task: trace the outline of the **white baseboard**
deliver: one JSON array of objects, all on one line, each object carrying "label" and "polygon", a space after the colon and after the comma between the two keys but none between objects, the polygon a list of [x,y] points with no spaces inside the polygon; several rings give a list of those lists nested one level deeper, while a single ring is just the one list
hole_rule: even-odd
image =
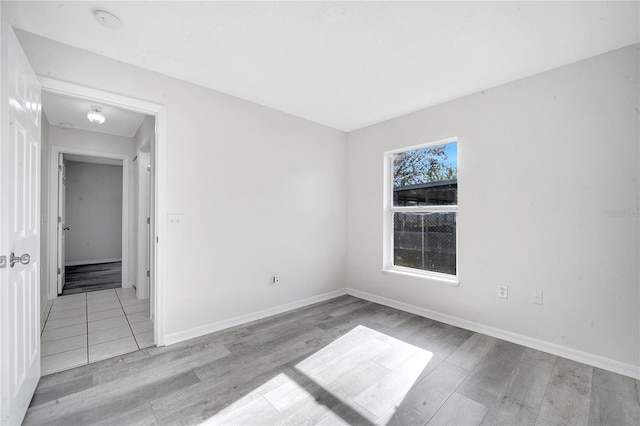
[{"label": "white baseboard", "polygon": [[65,266],[69,266],[88,265],[106,263],[121,262],[123,258],[113,258],[109,259],[103,259],[87,260],[73,261],[69,261],[65,262]]},{"label": "white baseboard", "polygon": [[345,289],[338,290],[307,298],[251,313],[208,324],[179,332],[168,334],[164,336],[164,344],[169,345],[218,331],[244,324],[257,320],[303,307],[347,294]]},{"label": "white baseboard", "polygon": [[537,339],[500,329],[431,310],[366,292],[351,288],[347,288],[345,293],[356,297],[411,313],[465,329],[484,334],[572,360],[637,379],[640,379],[640,366],[625,363],[556,344]]}]

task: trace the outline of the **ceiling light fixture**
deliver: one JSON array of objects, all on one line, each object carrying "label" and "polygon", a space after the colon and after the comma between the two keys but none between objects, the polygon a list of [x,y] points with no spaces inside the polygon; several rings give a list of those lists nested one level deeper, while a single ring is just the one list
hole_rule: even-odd
[{"label": "ceiling light fixture", "polygon": [[105,9],[97,8],[92,10],[94,17],[100,24],[104,26],[112,29],[116,29],[120,27],[121,21],[114,13]]},{"label": "ceiling light fixture", "polygon": [[106,121],[105,115],[101,112],[101,108],[96,106],[91,106],[91,110],[87,113],[87,118],[91,123],[98,124],[102,124]]}]

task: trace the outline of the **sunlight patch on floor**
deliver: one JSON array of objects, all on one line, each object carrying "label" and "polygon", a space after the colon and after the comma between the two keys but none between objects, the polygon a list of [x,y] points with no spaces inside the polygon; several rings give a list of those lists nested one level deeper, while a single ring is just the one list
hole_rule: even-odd
[{"label": "sunlight patch on floor", "polygon": [[433,354],[425,350],[361,325],[296,365],[296,369],[304,374],[356,412],[369,421],[376,422],[382,417],[391,417],[396,406],[400,404],[413,385],[420,379]]},{"label": "sunlight patch on floor", "polygon": [[434,354],[430,352],[366,327],[360,325],[295,365],[292,369],[283,368],[282,372],[208,419],[204,424],[208,425],[223,424],[269,424],[314,423],[348,424],[347,419],[365,420],[379,424],[386,424],[414,384],[421,379],[427,365]]}]

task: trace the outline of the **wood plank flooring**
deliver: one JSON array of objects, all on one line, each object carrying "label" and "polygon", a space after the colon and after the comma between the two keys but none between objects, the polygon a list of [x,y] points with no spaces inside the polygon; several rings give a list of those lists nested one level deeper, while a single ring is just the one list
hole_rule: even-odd
[{"label": "wood plank flooring", "polygon": [[41,379],[24,421],[24,425],[179,425],[183,424],[264,425],[283,424],[420,425],[537,424],[640,425],[640,397],[636,380],[514,344],[348,296],[321,303],[167,347],[154,347],[47,376]]},{"label": "wood plank flooring", "polygon": [[95,291],[118,288],[122,286],[122,262],[111,262],[98,264],[65,266],[65,285],[63,291],[63,295],[68,295],[86,292]]}]

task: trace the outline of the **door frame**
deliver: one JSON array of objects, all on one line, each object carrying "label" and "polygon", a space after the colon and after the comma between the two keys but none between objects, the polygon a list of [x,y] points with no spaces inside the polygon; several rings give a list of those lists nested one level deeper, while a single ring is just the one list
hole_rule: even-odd
[{"label": "door frame", "polygon": [[48,214],[49,212],[48,223],[57,225],[48,227],[49,248],[47,258],[56,260],[56,262],[48,262],[49,290],[50,299],[58,298],[57,275],[58,233],[58,217],[60,197],[58,179],[59,154],[74,154],[99,158],[121,160],[122,164],[122,237],[121,257],[122,265],[122,281],[123,287],[129,287],[129,223],[130,207],[129,203],[130,195],[130,178],[129,174],[130,156],[125,154],[114,154],[106,152],[86,150],[55,145],[50,145]]},{"label": "door frame", "polygon": [[[49,77],[38,75],[43,90],[50,93],[73,97],[109,105],[155,117],[155,155],[153,161],[154,216],[152,233],[156,242],[155,248],[152,252],[150,285],[154,288],[151,304],[154,315],[154,341],[157,346],[165,346],[164,323],[164,294],[164,268],[165,250],[164,238],[166,227],[166,133],[167,111],[164,105],[154,103],[79,85],[58,80]],[[50,294],[48,298],[57,298],[57,289],[55,295]]]},{"label": "door frame", "polygon": [[[137,160],[134,160],[134,168],[133,173],[137,174],[137,191],[135,192],[137,199],[133,203],[137,202],[136,215],[134,219],[137,223],[136,247],[137,255],[136,269],[134,272],[137,284],[136,295],[141,293],[150,298],[150,287],[147,282],[149,277],[147,275],[151,260],[151,223],[147,222],[147,218],[151,218],[152,212],[150,202],[152,202],[151,182],[148,168],[141,163],[143,157],[150,161],[150,152],[144,152],[137,148],[136,153]],[[144,193],[142,196],[140,190],[143,186],[141,181],[145,177]],[[146,146],[150,141],[145,140],[140,146]],[[142,214],[143,208],[147,214]],[[145,281],[145,286],[142,285],[142,281]]]}]

